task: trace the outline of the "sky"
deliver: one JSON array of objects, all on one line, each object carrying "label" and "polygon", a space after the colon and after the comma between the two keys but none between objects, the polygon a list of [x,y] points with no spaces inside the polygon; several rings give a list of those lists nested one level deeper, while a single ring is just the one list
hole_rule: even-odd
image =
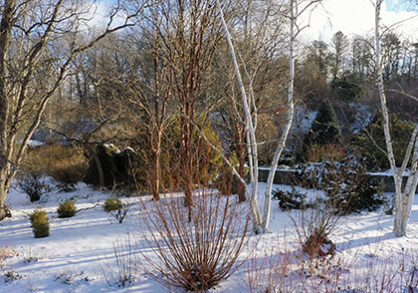
[{"label": "sky", "polygon": [[[349,36],[371,34],[374,28],[374,7],[370,0],[324,0],[322,7],[318,7],[309,16],[307,15],[301,20],[310,24],[309,28],[305,29],[301,35],[302,39],[310,41],[315,40],[320,40],[328,42],[332,37],[335,32],[340,31]],[[389,0],[383,2],[382,13],[382,24],[389,26],[402,20],[408,19],[415,16],[415,18],[406,21],[396,26],[396,30],[401,33],[403,37],[410,39],[414,41],[418,41],[418,21],[417,12],[408,11],[405,6],[400,3],[396,0]]]},{"label": "sky", "polygon": [[[311,13],[306,13],[301,20],[303,26],[309,23],[309,27],[305,28],[300,36],[302,42],[310,42],[314,40],[330,41],[334,33],[341,31],[350,37],[357,35],[373,34],[374,24],[374,8],[371,2],[375,0],[323,0],[322,5],[318,7]],[[406,0],[384,0],[382,10],[382,24],[389,26],[403,20],[409,19],[396,26],[396,29],[403,37],[415,42],[418,42],[418,12],[408,11],[406,5],[401,4]],[[94,12],[93,23],[103,23],[107,8],[114,3],[114,0],[99,0],[97,8]]]}]

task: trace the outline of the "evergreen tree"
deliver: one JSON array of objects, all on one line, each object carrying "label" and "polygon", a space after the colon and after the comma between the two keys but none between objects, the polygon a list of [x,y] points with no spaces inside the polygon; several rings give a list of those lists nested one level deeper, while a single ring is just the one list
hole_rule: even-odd
[{"label": "evergreen tree", "polygon": [[302,160],[308,160],[308,151],[313,147],[329,145],[342,145],[342,135],[340,126],[337,117],[333,108],[329,102],[323,102],[320,107],[317,115],[314,121],[313,121],[311,130],[307,133],[305,137],[301,157]]},{"label": "evergreen tree", "polygon": [[310,145],[314,144],[319,145],[334,144],[338,145],[342,143],[342,138],[341,129],[335,112],[332,106],[329,102],[323,102],[320,107],[319,111],[315,119],[312,124],[312,128],[307,137],[308,141],[307,141]]}]

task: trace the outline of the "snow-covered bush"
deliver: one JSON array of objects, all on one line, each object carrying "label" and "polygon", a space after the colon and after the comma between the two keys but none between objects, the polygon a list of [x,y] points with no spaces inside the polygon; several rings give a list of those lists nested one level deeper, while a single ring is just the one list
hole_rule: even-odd
[{"label": "snow-covered bush", "polygon": [[381,196],[382,187],[379,181],[373,180],[366,174],[366,170],[360,158],[356,155],[346,156],[343,160],[336,162],[332,162],[328,161],[320,163],[307,165],[301,170],[297,176],[300,185],[306,188],[312,188],[322,190],[327,193],[327,198],[325,202],[328,207],[336,208],[339,213],[347,214],[364,210],[373,211],[380,207],[384,202]]},{"label": "snow-covered bush", "polygon": [[66,218],[74,216],[76,213],[76,211],[75,202],[69,199],[63,203],[59,204],[59,206],[57,210],[58,216],[60,218]]},{"label": "snow-covered bush", "polygon": [[37,209],[33,211],[33,212],[30,216],[30,218],[35,238],[38,238],[45,237],[49,236],[49,219],[46,212],[42,210]]},{"label": "snow-covered bush", "polygon": [[298,192],[294,189],[291,191],[283,191],[278,189],[273,192],[273,194],[272,198],[276,200],[279,200],[279,205],[282,210],[287,211],[293,209],[307,209],[306,195]]}]

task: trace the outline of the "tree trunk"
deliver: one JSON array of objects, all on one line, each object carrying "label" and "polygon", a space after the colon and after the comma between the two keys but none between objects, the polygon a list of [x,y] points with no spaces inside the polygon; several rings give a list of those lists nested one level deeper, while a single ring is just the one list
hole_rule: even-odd
[{"label": "tree trunk", "polygon": [[239,67],[235,51],[229,30],[225,20],[221,4],[220,4],[219,0],[216,0],[219,11],[222,24],[224,28],[233,63],[239,86],[246,120],[246,135],[248,152],[248,156],[250,168],[251,188],[251,192],[248,196],[252,213],[253,227],[255,233],[260,233],[260,226],[262,221],[258,206],[257,197],[258,175],[258,165],[257,144],[254,127],[248,101],[249,101],[242,78]]},{"label": "tree trunk", "polygon": [[265,197],[264,204],[262,227],[264,232],[268,232],[268,228],[271,210],[271,201],[272,187],[278,163],[285,145],[293,121],[294,113],[294,101],[293,97],[294,81],[294,76],[295,72],[294,65],[294,45],[295,37],[294,30],[296,18],[294,11],[294,0],[290,0],[290,35],[289,46],[290,44],[289,53],[289,72],[288,95],[288,99],[287,104],[289,108],[288,113],[287,122],[284,129],[278,145],[275,152],[271,165],[266,185],[264,197]]},{"label": "tree trunk", "polygon": [[[393,233],[398,237],[406,236],[406,232],[418,181],[418,174],[417,170],[418,160],[418,125],[416,125],[409,144],[400,170],[397,168],[393,150],[390,132],[389,117],[387,102],[383,81],[383,75],[381,57],[381,46],[380,41],[381,37],[380,32],[380,15],[382,0],[376,0],[375,5],[375,53],[376,75],[376,84],[380,99],[383,118],[383,126],[388,157],[392,172],[395,186],[395,216]],[[412,163],[409,176],[404,190],[402,190],[402,181],[413,148]]]},{"label": "tree trunk", "polygon": [[192,156],[192,129],[190,112],[191,109],[186,109],[186,114],[187,118],[181,118],[182,128],[182,153],[181,160],[183,180],[182,181],[184,186],[185,198],[185,206],[189,208],[188,214],[188,218],[191,222],[191,215],[193,203],[192,190],[193,192],[193,179]]},{"label": "tree trunk", "polygon": [[[5,204],[6,199],[9,187],[5,184],[5,180],[0,183],[0,221],[6,218],[6,217],[10,217],[12,216],[11,213],[9,209]],[[0,177],[4,177],[7,175],[3,174],[6,172],[3,170],[1,170],[0,173],[2,176]]]},{"label": "tree trunk", "polygon": [[7,217],[11,217],[10,211],[5,204],[6,197],[9,189],[10,181],[9,175],[10,163],[8,159],[10,155],[8,136],[9,119],[9,99],[7,95],[7,68],[7,53],[10,46],[12,26],[14,22],[13,15],[16,5],[16,1],[12,0],[10,1],[5,1],[1,17],[2,18],[0,26],[0,221]]},{"label": "tree trunk", "polygon": [[[245,179],[245,158],[246,156],[244,143],[245,142],[240,140],[239,142],[239,146],[237,148],[237,154],[239,162],[239,168],[238,172],[241,177]],[[239,200],[239,202],[243,202],[247,200],[245,193],[245,188],[244,184],[240,181],[238,181],[238,188],[237,192]]]},{"label": "tree trunk", "polygon": [[161,147],[161,133],[159,130],[158,133],[157,140],[155,148],[153,151],[153,166],[152,179],[151,177],[152,183],[152,192],[154,200],[156,201],[160,200],[160,171],[161,165],[160,161]]}]

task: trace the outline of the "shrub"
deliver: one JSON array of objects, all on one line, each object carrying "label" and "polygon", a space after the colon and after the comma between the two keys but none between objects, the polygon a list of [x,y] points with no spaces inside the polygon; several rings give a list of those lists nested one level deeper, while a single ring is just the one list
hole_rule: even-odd
[{"label": "shrub", "polygon": [[30,218],[35,238],[38,238],[45,237],[49,236],[49,219],[46,212],[41,210],[35,210],[30,216]]},{"label": "shrub", "polygon": [[344,158],[345,156],[345,148],[342,146],[337,145],[333,144],[328,144],[324,145],[312,144],[307,151],[306,155],[308,163],[309,162],[334,161],[338,161]]},{"label": "shrub", "polygon": [[17,251],[13,248],[7,245],[5,245],[0,247],[0,270],[2,270],[4,268],[6,260],[15,256],[18,255]]},{"label": "shrub", "polygon": [[36,218],[40,218],[47,217],[47,212],[40,209],[35,209],[29,216],[29,217],[31,224],[32,224],[35,219]]},{"label": "shrub", "polygon": [[338,213],[347,214],[354,212],[359,212],[363,210],[373,211],[380,207],[384,202],[381,195],[382,189],[380,182],[375,181],[371,181],[361,160],[357,155],[352,155],[347,157],[340,161],[336,162],[326,162],[312,165],[308,165],[302,170],[298,176],[298,180],[300,185],[306,188],[313,188],[322,190],[326,192],[327,198],[325,202],[330,208],[336,208]]},{"label": "shrub", "polygon": [[[202,132],[211,143],[219,149],[222,149],[221,140],[213,129],[210,122],[203,116],[196,117],[194,123],[198,126],[193,128],[193,138],[191,156],[193,170],[201,171],[193,173],[193,177],[196,183],[201,184],[215,181],[218,175],[225,165],[219,153],[212,149],[201,135]],[[165,188],[171,185],[179,186],[183,180],[182,160],[181,149],[182,142],[181,129],[181,118],[177,115],[172,117],[170,121],[171,127],[165,132],[161,157],[161,166],[162,174],[160,180],[161,186]],[[149,162],[150,153],[143,159]]]},{"label": "shrub", "polygon": [[73,184],[83,179],[86,173],[88,165],[87,164],[87,160],[84,154],[84,148],[77,146],[68,146],[57,144],[53,145],[47,145],[30,148],[28,151],[27,157],[22,164],[22,168],[27,171],[42,174],[46,174],[61,183],[68,184]]},{"label": "shrub", "polygon": [[362,84],[362,80],[361,76],[357,73],[348,71],[346,71],[339,77],[338,77],[331,82],[331,87],[335,93],[337,98],[343,101],[348,102],[352,102],[356,101],[360,99],[364,93],[364,89]]},{"label": "shrub", "polygon": [[73,201],[69,199],[63,203],[59,204],[59,206],[57,210],[58,216],[60,218],[66,218],[74,216],[76,213],[76,209],[74,201]]},{"label": "shrub", "polygon": [[135,180],[132,176],[133,172],[136,173],[141,170],[133,170],[138,168],[144,168],[144,165],[137,162],[138,157],[134,150],[130,148],[126,148],[120,151],[114,144],[104,144],[102,145],[98,145],[89,151],[89,164],[84,181],[97,187],[104,187],[110,189],[114,188],[116,185],[124,188],[131,188],[134,184]]},{"label": "shrub", "polygon": [[249,220],[248,211],[242,210],[235,199],[231,196],[226,196],[213,192],[208,194],[204,189],[200,189],[200,193],[194,197],[194,205],[191,209],[191,217],[189,222],[188,207],[184,206],[183,199],[178,197],[166,198],[152,204],[152,208],[143,203],[144,210],[143,219],[150,236],[146,236],[146,242],[158,258],[151,258],[144,254],[148,262],[157,272],[151,274],[157,281],[170,288],[181,288],[187,291],[203,292],[212,288],[228,278],[234,272],[242,265],[236,261],[247,242],[247,234],[249,230]]},{"label": "shrub", "polygon": [[[379,113],[371,123],[362,131],[353,138],[353,143],[359,150],[365,159],[365,164],[368,170],[385,170],[390,168],[389,162],[386,156],[386,147],[384,133],[382,126],[382,115]],[[393,150],[396,163],[397,163],[399,167],[403,160],[405,151],[406,150],[414,128],[413,124],[409,122],[400,120],[396,114],[392,114],[390,117],[390,128],[391,138],[397,138],[392,140]]]},{"label": "shrub", "polygon": [[334,255],[335,251],[335,245],[328,237],[335,229],[340,217],[335,211],[335,209],[329,208],[322,205],[306,211],[301,211],[298,216],[291,218],[299,240],[303,252],[312,258],[317,257],[321,257],[329,255]]},{"label": "shrub", "polygon": [[128,237],[125,242],[120,240],[113,243],[115,265],[101,265],[102,273],[105,279],[109,286],[117,285],[117,287],[126,287],[130,285],[135,282],[135,276],[136,257],[134,249],[135,248]]},{"label": "shrub", "polygon": [[[333,108],[329,102],[325,102],[321,104],[318,114],[313,122],[311,130],[306,134],[304,139],[302,153],[301,157],[306,160],[309,160],[309,150],[314,146],[337,145],[341,145],[342,141],[342,135],[340,126],[337,117]],[[337,154],[339,153],[337,147],[333,147]]]},{"label": "shrub", "polygon": [[298,192],[294,189],[291,192],[287,191],[283,191],[278,189],[273,192],[273,199],[278,200],[279,200],[279,205],[282,210],[287,211],[293,209],[306,209],[307,205],[306,200],[306,195]]},{"label": "shrub", "polygon": [[119,198],[115,197],[109,197],[105,202],[104,206],[104,210],[109,213],[115,218],[117,219],[119,223],[122,223],[127,214],[128,210],[129,210],[129,206],[123,203]]},{"label": "shrub", "polygon": [[41,196],[50,191],[50,189],[49,185],[41,181],[41,175],[36,173],[32,173],[28,174],[24,174],[20,179],[19,182],[19,188],[28,195],[31,202],[34,202],[40,200]]},{"label": "shrub", "polygon": [[110,212],[115,211],[122,209],[123,205],[122,201],[119,198],[115,197],[111,197],[107,198],[104,204],[104,209],[106,212]]}]

